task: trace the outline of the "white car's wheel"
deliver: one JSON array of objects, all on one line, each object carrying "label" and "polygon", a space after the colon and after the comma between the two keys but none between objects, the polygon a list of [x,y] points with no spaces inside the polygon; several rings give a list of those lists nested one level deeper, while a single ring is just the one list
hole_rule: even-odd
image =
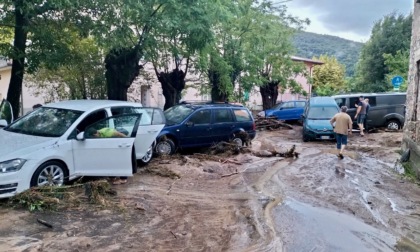
[{"label": "white car's wheel", "polygon": [[146,165],[147,164],[152,160],[153,154],[153,146],[154,145],[150,146],[146,153],[144,157],[139,160],[139,161],[142,165]]},{"label": "white car's wheel", "polygon": [[31,187],[38,186],[62,186],[68,179],[68,171],[64,164],[57,161],[48,161],[40,166],[35,172],[32,178],[30,183]]}]

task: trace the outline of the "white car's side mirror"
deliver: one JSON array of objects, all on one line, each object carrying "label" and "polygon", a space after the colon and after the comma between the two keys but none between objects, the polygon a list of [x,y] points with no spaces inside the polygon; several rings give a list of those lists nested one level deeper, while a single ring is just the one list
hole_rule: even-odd
[{"label": "white car's side mirror", "polygon": [[77,140],[81,141],[85,140],[84,133],[85,132],[81,132],[77,134],[76,139]]},{"label": "white car's side mirror", "polygon": [[2,119],[0,119],[0,127],[6,127],[8,124],[6,120]]}]

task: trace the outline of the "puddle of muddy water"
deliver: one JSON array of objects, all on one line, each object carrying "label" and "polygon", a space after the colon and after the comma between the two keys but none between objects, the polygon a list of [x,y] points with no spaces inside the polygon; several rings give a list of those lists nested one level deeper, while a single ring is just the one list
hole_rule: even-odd
[{"label": "puddle of muddy water", "polygon": [[389,233],[380,230],[366,224],[355,217],[323,208],[316,207],[288,198],[284,203],[276,207],[273,212],[277,232],[281,235],[285,251],[352,251],[393,251],[397,242],[397,238]]}]

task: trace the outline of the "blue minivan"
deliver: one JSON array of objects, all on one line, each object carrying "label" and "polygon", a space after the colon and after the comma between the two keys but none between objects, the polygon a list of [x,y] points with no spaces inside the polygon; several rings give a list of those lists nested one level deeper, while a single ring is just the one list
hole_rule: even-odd
[{"label": "blue minivan", "polygon": [[201,104],[182,104],[174,106],[164,111],[166,122],[165,126],[157,137],[157,143],[155,149],[157,154],[173,154],[179,148],[204,147],[223,141],[229,142],[233,142],[240,146],[249,141],[255,138],[256,134],[255,122],[249,110],[241,105],[237,105],[224,103],[203,103]]},{"label": "blue minivan", "polygon": [[302,116],[303,130],[302,136],[304,142],[320,139],[322,140],[335,139],[335,134],[332,125],[330,124],[330,120],[333,116],[339,112],[339,108],[335,100],[331,97],[314,97],[309,100]]},{"label": "blue minivan", "polygon": [[264,111],[260,114],[259,115],[266,117],[275,117],[279,120],[289,121],[294,120],[299,120],[304,111],[304,109],[306,105],[306,101],[304,100],[298,100],[294,101],[289,101],[280,103],[271,108]]}]

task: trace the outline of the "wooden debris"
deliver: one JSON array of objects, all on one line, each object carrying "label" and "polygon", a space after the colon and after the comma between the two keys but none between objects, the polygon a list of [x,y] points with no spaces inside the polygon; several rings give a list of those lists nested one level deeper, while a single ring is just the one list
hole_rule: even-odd
[{"label": "wooden debris", "polygon": [[293,126],[289,124],[283,122],[274,117],[268,117],[266,118],[262,117],[258,117],[255,119],[256,129],[267,129],[269,130],[278,129],[282,127],[284,128],[293,129]]},{"label": "wooden debris", "polygon": [[262,152],[256,152],[252,153],[256,156],[261,157],[278,157],[293,158],[297,158],[299,157],[299,153],[295,152],[295,150],[296,146],[294,144],[291,149],[285,152],[279,152],[275,150],[265,150]]},{"label": "wooden debris", "polygon": [[53,225],[49,223],[44,220],[40,219],[37,219],[37,222],[49,228],[53,228]]},{"label": "wooden debris", "polygon": [[167,193],[166,191],[167,196],[169,194],[171,190],[173,185],[174,185],[177,180],[175,180],[168,188]]},{"label": "wooden debris", "polygon": [[234,175],[239,174],[237,168],[236,171],[232,173],[223,175],[221,175],[222,179],[224,177],[228,177]]}]

